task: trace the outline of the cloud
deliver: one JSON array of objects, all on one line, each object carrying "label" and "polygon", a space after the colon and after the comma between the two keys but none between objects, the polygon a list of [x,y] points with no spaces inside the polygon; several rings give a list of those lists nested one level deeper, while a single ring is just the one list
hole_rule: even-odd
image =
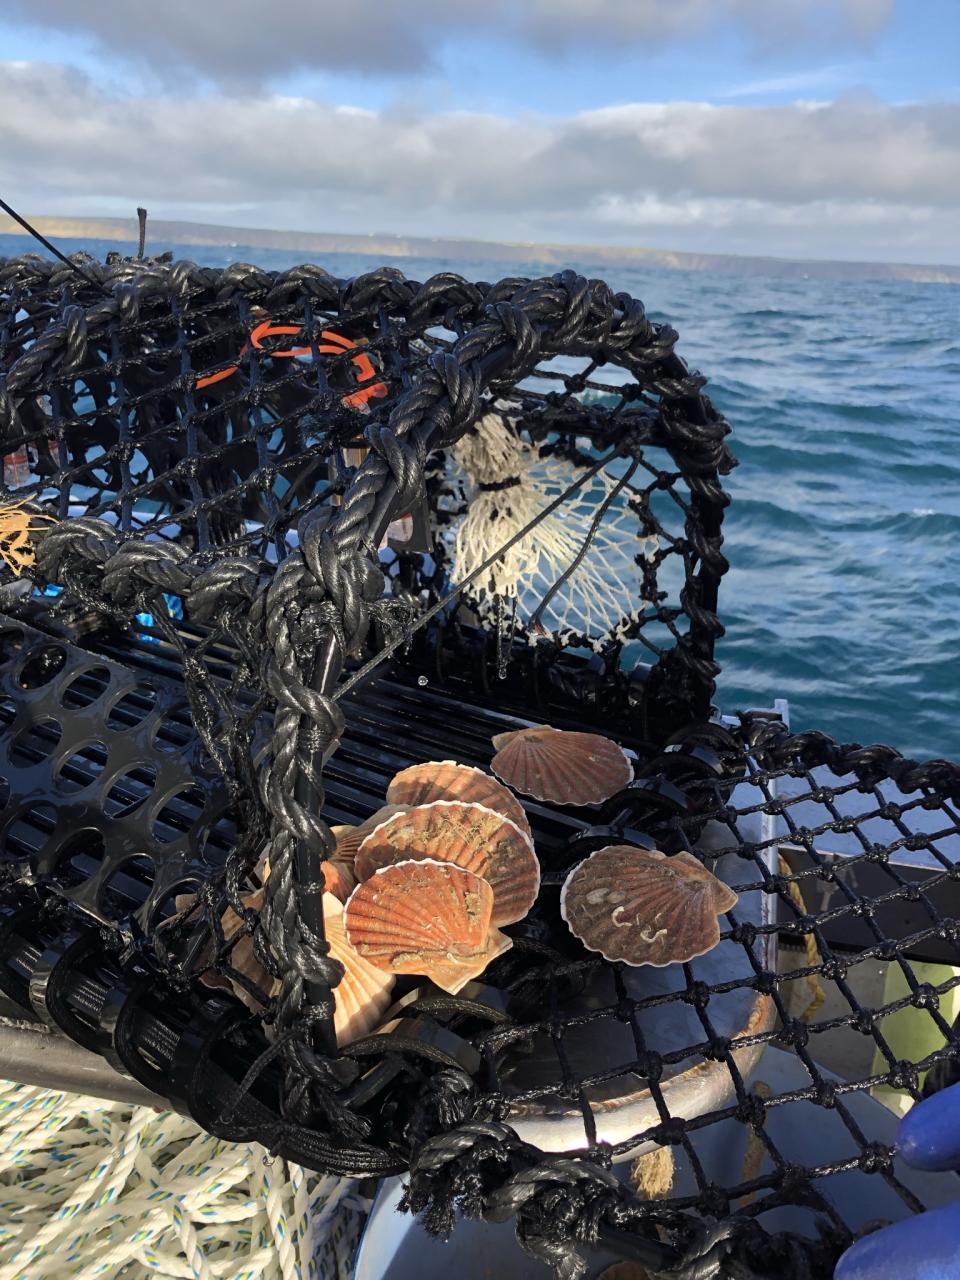
[{"label": "cloud", "polygon": [[615,47],[627,42],[650,43],[690,37],[733,24],[751,37],[763,51],[781,50],[803,44],[818,46],[867,43],[880,33],[892,19],[895,0],[669,0],[563,0],[531,0],[519,6],[519,30],[543,48],[561,48],[584,42]]},{"label": "cloud", "polygon": [[677,248],[950,262],[960,258],[956,227],[960,190],[960,104],[891,106],[861,94],[830,102],[773,106],[716,106],[700,103],[640,104],[590,111],[562,118],[459,112],[375,112],[268,94],[166,95],[118,101],[79,72],[37,64],[0,64],[0,115],[6,122],[0,158],[0,191],[21,208],[46,214],[127,214],[137,202],[149,205],[152,215],[277,228],[458,236],[491,239],[632,243]]},{"label": "cloud", "polygon": [[734,99],[767,95],[809,95],[818,91],[822,94],[837,90],[851,83],[856,83],[862,79],[864,68],[863,63],[839,63],[818,67],[813,67],[793,73],[748,81],[734,85],[714,95],[720,99]]},{"label": "cloud", "polygon": [[267,0],[106,0],[79,4],[74,0],[7,0],[6,10],[24,23],[87,38],[102,50],[149,67],[168,80],[181,82],[198,73],[219,83],[266,83],[285,73],[303,70],[409,75],[433,69],[444,43],[462,33],[502,41],[550,56],[585,50],[602,50],[609,56],[701,36],[731,25],[764,51],[795,50],[798,46],[829,47],[866,44],[890,22],[894,0],[483,0],[352,0],[348,3],[323,3],[319,0],[288,0],[272,10]]}]

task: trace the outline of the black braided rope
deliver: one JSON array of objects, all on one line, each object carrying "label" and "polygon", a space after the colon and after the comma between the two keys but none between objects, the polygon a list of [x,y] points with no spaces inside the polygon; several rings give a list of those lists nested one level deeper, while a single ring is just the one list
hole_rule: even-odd
[{"label": "black braided rope", "polygon": [[[188,1058],[191,1108],[200,1120],[235,1140],[256,1137],[292,1158],[352,1173],[391,1173],[412,1160],[409,1202],[434,1230],[448,1230],[453,1209],[498,1220],[515,1215],[523,1246],[567,1276],[581,1273],[577,1254],[595,1242],[641,1260],[651,1275],[825,1277],[849,1235],[813,1186],[851,1167],[874,1170],[918,1207],[894,1176],[889,1151],[861,1135],[858,1157],[825,1151],[822,1164],[801,1170],[776,1162],[772,1173],[743,1184],[758,1200],[747,1214],[729,1215],[735,1189],[704,1183],[693,1199],[641,1204],[605,1171],[639,1139],[680,1145],[692,1160],[697,1129],[731,1114],[760,1134],[770,1105],[740,1083],[735,1106],[692,1123],[666,1117],[660,1126],[613,1148],[594,1142],[564,1157],[548,1156],[518,1138],[509,1121],[512,1100],[494,1085],[480,1087],[439,1048],[425,1053],[412,1035],[385,1043],[376,1035],[354,1045],[342,1063],[362,1063],[369,1049],[386,1050],[405,1063],[393,1093],[374,1096],[375,1113],[352,1114],[333,1100],[350,1096],[351,1078],[333,1075],[315,1095],[328,1108],[305,1129],[295,1116],[259,1115],[248,1092],[297,1037],[296,1025],[251,1065],[232,1095],[204,1067],[223,1035],[214,1036],[199,1058]],[[857,831],[856,824],[830,815],[847,795],[869,796],[892,776],[900,780],[899,802],[881,795],[862,818],[865,826],[881,815],[905,831],[900,842],[913,841],[913,816],[939,812],[956,835],[957,766],[909,761],[887,748],[835,744],[823,734],[790,735],[768,717],[744,717],[740,737],[727,740],[728,767],[736,772],[740,750],[749,743],[755,759],[752,785],[761,798],[775,777],[809,779],[795,802],[817,800],[828,847],[831,832]],[[599,965],[537,945],[516,955],[523,960],[516,983],[507,967],[500,980],[513,999],[513,1015],[470,1037],[486,1061],[495,1062],[540,1021],[553,991]],[[784,1007],[779,986],[807,973],[803,967],[776,976],[758,967],[753,987],[778,1002],[779,1027],[760,1036],[792,1044],[808,1069],[810,1085],[780,1106],[804,1100],[836,1112],[844,1110],[844,1092],[821,1074],[810,1056],[811,1029]],[[663,847],[689,846],[706,811],[718,822],[737,823],[720,781],[692,783],[687,773],[685,785],[693,805],[687,816],[647,811],[643,824]],[[900,880],[890,859],[898,841],[882,847],[872,838],[858,861],[884,867],[895,888],[875,900],[913,901],[931,911],[927,933],[960,950],[960,923],[939,916],[928,893],[958,877],[958,867],[948,862],[926,892]],[[809,1206],[821,1222],[818,1240],[764,1233],[755,1216],[779,1203]],[[795,916],[797,935],[814,932],[821,950],[821,979],[843,984],[849,968],[863,957],[834,954],[820,934],[831,912]],[[705,1017],[704,1058],[730,1063],[731,1040],[710,1030],[711,987],[691,979],[684,994]],[[956,1052],[956,1035],[944,1024],[945,1049],[919,1064],[895,1060],[874,1082],[888,1081],[918,1094],[919,1069],[946,1061]],[[843,885],[844,875],[814,861],[808,869],[768,876],[769,890],[787,901],[790,885],[825,879]],[[640,1044],[634,1069],[654,1087],[674,1055]],[[898,1006],[875,1010],[853,1004],[845,1021],[884,1042],[878,1019]],[[881,933],[863,956],[897,960],[906,944]],[[937,991],[915,979],[909,1002],[937,1016]],[[423,1008],[469,1021],[474,1007],[470,1000],[450,999]],[[731,935],[751,946],[763,930],[737,923]],[[580,1088],[558,1061],[558,1088]],[[60,929],[69,919],[56,909],[42,930]],[[183,992],[168,994],[165,1016],[175,1017]],[[794,833],[815,852],[817,827]],[[789,817],[791,807],[769,799],[763,807]],[[697,1224],[690,1211],[715,1216],[716,1226]],[[161,1046],[167,1036],[143,1029],[140,1034]],[[675,755],[674,779],[684,778],[684,758]],[[377,1147],[391,1127],[399,1145]],[[319,1080],[325,1062],[305,1066]],[[850,917],[870,902],[852,899]],[[418,1061],[440,1068],[421,1075]],[[205,1091],[218,1094],[213,1111]]]}]

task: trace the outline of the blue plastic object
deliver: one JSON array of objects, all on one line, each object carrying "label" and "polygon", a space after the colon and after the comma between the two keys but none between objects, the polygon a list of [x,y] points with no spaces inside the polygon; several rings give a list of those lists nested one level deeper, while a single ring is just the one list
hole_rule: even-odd
[{"label": "blue plastic object", "polygon": [[[835,1271],[835,1280],[956,1280],[960,1273],[960,1204],[959,1200],[952,1204],[891,1225],[860,1240],[843,1255]],[[905,1161],[915,1168],[927,1171],[960,1170],[960,1084],[920,1102],[902,1121],[897,1134],[897,1151]]]},{"label": "blue plastic object", "polygon": [[955,1085],[922,1101],[909,1112],[901,1123],[897,1137],[897,1151],[912,1167],[930,1171],[941,1171],[960,1168],[960,1085]]},{"label": "blue plastic object", "polygon": [[[163,597],[168,614],[176,620],[183,620],[183,609],[182,602],[179,597],[165,593]],[[151,628],[155,627],[155,617],[149,613],[141,613],[136,615],[136,619],[145,626]],[[156,635],[146,633],[139,633],[138,638],[145,642],[155,644],[161,643]]]},{"label": "blue plastic object", "polygon": [[[153,628],[154,624],[154,618],[152,614],[146,613],[137,613],[136,620],[146,627]],[[156,644],[160,643],[158,637],[149,633],[138,633],[138,639],[146,643]]]},{"label": "blue plastic object", "polygon": [[896,1223],[861,1240],[844,1254],[835,1271],[835,1280],[956,1280],[960,1272],[960,1202]]}]

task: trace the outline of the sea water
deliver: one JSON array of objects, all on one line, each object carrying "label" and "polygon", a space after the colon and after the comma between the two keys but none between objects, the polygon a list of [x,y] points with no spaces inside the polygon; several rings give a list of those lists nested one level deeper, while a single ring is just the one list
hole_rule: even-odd
[{"label": "sea water", "polygon": [[[568,265],[643,300],[652,319],[671,322],[680,332],[679,354],[710,379],[706,390],[734,428],[729,444],[741,464],[724,482],[732,501],[724,523],[725,551],[732,566],[722,585],[720,611],[727,632],[717,648],[722,667],[717,702],[728,711],[789,699],[795,728],[818,727],[845,741],[886,742],[919,759],[960,754],[960,287],[945,285],[707,274],[631,265],[592,264],[587,258]],[[420,280],[440,270],[455,270],[472,279],[551,274],[532,252],[529,263],[390,258],[389,264]],[[303,260],[303,254],[236,247],[214,249],[152,242],[149,248],[219,267],[238,260],[280,270]],[[337,276],[352,276],[381,264],[370,256],[347,254],[326,256],[321,265]],[[23,237],[0,236],[0,255],[19,254],[32,247]],[[82,247],[101,258],[115,244],[65,241],[66,252]]]}]

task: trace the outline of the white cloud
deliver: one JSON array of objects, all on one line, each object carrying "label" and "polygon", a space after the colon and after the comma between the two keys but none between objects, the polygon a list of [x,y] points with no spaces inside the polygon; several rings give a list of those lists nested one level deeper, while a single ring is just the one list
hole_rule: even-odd
[{"label": "white cloud", "polygon": [[796,95],[812,91],[834,91],[842,86],[862,80],[864,64],[852,63],[839,63],[809,69],[788,74],[749,81],[731,86],[713,96],[723,99],[733,99],[765,95],[791,94]]},{"label": "white cloud", "polygon": [[744,32],[761,52],[864,45],[880,32],[892,18],[893,0],[482,0],[349,0],[345,3],[324,3],[320,0],[287,0],[274,8],[261,0],[92,0],[7,0],[6,10],[23,22],[87,37],[104,50],[147,65],[176,81],[198,72],[222,83],[261,82],[297,69],[413,74],[432,67],[445,42],[461,33],[486,36],[549,55],[587,48],[605,51],[608,55],[700,36],[725,27]]},{"label": "white cloud", "polygon": [[561,241],[607,241],[704,250],[956,262],[959,258],[957,206],[960,202],[960,104],[890,106],[864,96],[789,106],[716,106],[700,103],[638,104],[582,113],[563,119],[461,112],[371,112],[265,94],[169,95],[118,101],[76,72],[38,64],[26,67],[0,64],[0,117],[6,121],[0,155],[0,191],[22,209],[42,213],[129,213],[137,202],[147,204],[153,215],[282,228]]}]

